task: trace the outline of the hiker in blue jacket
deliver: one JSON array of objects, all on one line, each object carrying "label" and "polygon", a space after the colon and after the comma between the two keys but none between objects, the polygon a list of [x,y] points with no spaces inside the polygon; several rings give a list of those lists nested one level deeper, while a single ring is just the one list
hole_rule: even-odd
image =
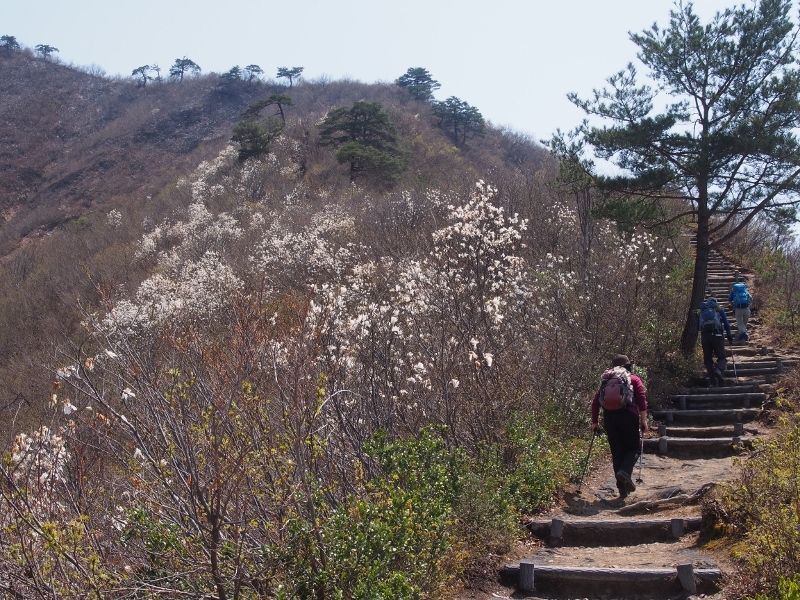
[{"label": "hiker in blue jacket", "polygon": [[746,342],[750,339],[747,333],[747,324],[751,315],[750,307],[752,298],[738,271],[736,273],[736,280],[729,295],[729,300],[733,307],[738,329],[737,342]]},{"label": "hiker in blue jacket", "polygon": [[[709,376],[709,387],[716,387],[724,385],[723,374],[727,365],[724,342],[723,333],[727,335],[728,341],[732,344],[732,335],[730,325],[723,308],[719,306],[716,297],[710,297],[700,305],[697,321],[697,328],[701,335],[704,365]],[[716,364],[713,360],[716,355]]]}]

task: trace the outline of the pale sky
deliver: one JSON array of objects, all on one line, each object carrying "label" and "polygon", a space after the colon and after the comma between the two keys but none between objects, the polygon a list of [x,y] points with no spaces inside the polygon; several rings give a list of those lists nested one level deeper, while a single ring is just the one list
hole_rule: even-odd
[{"label": "pale sky", "polygon": [[[59,60],[81,66],[98,65],[109,75],[128,75],[140,65],[158,63],[165,74],[176,58],[189,57],[202,68],[203,73],[228,71],[233,65],[257,64],[273,79],[279,67],[304,67],[304,78],[354,79],[367,83],[394,81],[411,67],[425,67],[442,86],[435,94],[440,101],[454,95],[478,109],[486,120],[533,136],[537,140],[550,137],[557,129],[570,130],[580,123],[584,114],[567,100],[566,93],[575,91],[587,98],[593,88],[604,87],[606,78],[635,60],[636,48],[627,35],[647,29],[655,22],[665,27],[674,4],[671,0],[397,0],[390,2],[382,0],[222,0],[0,0],[0,35],[13,35],[23,47],[45,44],[59,48]],[[694,0],[695,12],[705,21],[716,12],[743,2],[732,0]]]}]

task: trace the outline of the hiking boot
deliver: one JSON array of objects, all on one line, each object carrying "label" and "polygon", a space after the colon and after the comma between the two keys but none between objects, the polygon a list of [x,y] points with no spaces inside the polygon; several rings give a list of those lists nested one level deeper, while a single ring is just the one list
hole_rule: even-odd
[{"label": "hiking boot", "polygon": [[618,470],[616,474],[616,481],[622,486],[619,486],[620,490],[624,490],[627,492],[633,492],[637,489],[631,478],[631,476],[622,470]]},{"label": "hiking boot", "polygon": [[719,369],[715,369],[714,374],[716,379],[719,386],[723,386],[725,385],[725,381],[724,377],[722,373]]}]

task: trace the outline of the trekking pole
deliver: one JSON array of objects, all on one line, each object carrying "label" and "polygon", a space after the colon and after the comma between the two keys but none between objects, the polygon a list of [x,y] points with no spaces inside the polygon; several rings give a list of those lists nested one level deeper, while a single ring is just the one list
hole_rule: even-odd
[{"label": "trekking pole", "polygon": [[640,446],[639,469],[639,474],[636,481],[638,483],[643,483],[642,474],[643,450],[643,441],[644,443],[643,431],[640,435]]},{"label": "trekking pole", "polygon": [[584,467],[579,483],[578,489],[578,493],[580,493],[582,485],[583,480],[587,471],[590,457],[594,441],[597,435],[597,431],[593,431],[588,452],[585,461]]},{"label": "trekking pole", "polygon": [[737,384],[739,383],[735,359],[735,354],[733,348],[732,341],[729,340],[729,347],[731,350],[731,357],[734,370],[735,379]]}]

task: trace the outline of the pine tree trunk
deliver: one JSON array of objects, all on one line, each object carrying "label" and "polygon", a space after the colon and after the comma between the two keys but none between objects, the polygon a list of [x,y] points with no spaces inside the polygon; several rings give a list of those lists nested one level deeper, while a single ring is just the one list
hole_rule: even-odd
[{"label": "pine tree trunk", "polygon": [[705,297],[710,249],[710,242],[708,228],[708,214],[704,211],[698,211],[698,220],[696,242],[696,255],[692,291],[684,328],[681,339],[680,347],[684,356],[690,356],[694,353],[697,337],[697,310]]}]

